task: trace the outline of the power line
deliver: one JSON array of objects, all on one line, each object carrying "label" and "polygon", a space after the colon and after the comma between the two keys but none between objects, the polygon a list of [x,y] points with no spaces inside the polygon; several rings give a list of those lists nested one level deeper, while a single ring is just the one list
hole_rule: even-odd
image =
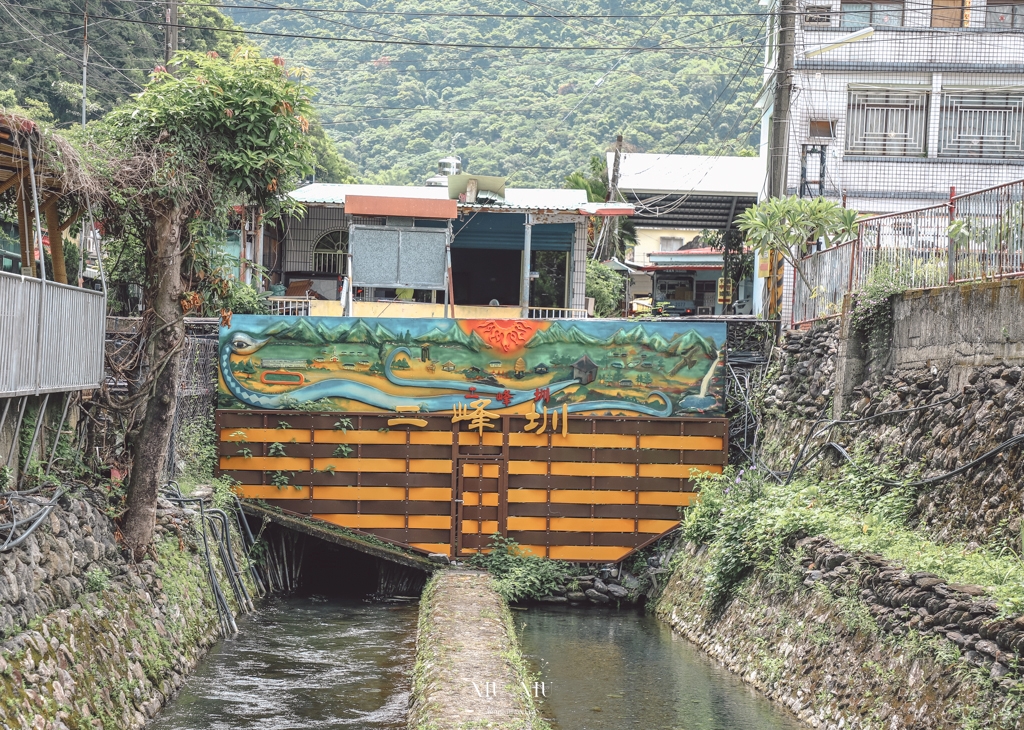
[{"label": "power line", "polygon": [[[723,17],[769,17],[772,12],[734,13],[673,13],[657,15],[653,14],[567,14],[563,15],[549,14],[505,13],[458,13],[411,11],[392,11],[361,9],[348,9],[314,8],[302,6],[258,5],[240,5],[225,3],[206,3],[188,2],[190,7],[206,7],[233,10],[256,10],[268,12],[287,12],[292,11],[313,14],[329,14],[416,17],[482,18],[495,19],[533,19],[537,20],[558,19],[631,19],[679,18],[696,17],[700,18]],[[135,2],[138,0],[107,0],[117,2]]]},{"label": "power line", "polygon": [[[354,43],[376,45],[393,45],[423,47],[481,49],[556,51],[608,51],[667,52],[662,44],[637,49],[632,46],[553,46],[456,43],[404,40],[385,40],[302,34],[279,33],[207,26],[186,25],[178,23],[172,26],[179,30],[201,30],[242,35]],[[120,17],[94,15],[93,18],[125,23],[164,27],[165,23]],[[23,8],[62,15],[77,15],[68,12],[51,10],[35,7],[22,6]],[[682,51],[690,51],[692,48],[683,48]],[[721,48],[719,45],[709,47]]]}]

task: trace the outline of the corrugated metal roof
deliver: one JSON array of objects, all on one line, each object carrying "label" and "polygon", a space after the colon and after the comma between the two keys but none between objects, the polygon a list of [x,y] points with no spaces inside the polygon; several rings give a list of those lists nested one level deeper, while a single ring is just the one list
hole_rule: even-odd
[{"label": "corrugated metal roof", "polygon": [[[353,195],[431,199],[449,199],[446,187],[313,183],[293,191],[290,195],[296,200],[306,204],[343,205],[347,195]],[[505,204],[459,204],[460,209],[473,210],[517,211],[563,211],[576,213],[580,206],[587,204],[586,191],[573,189],[551,189],[507,188]]]},{"label": "corrugated metal roof", "polygon": [[[703,195],[750,196],[758,197],[766,180],[766,169],[764,160],[759,157],[718,157],[712,156],[627,153],[620,156],[619,188],[623,191],[634,191],[640,193],[695,193]],[[614,169],[614,153],[608,153],[608,169]]]}]

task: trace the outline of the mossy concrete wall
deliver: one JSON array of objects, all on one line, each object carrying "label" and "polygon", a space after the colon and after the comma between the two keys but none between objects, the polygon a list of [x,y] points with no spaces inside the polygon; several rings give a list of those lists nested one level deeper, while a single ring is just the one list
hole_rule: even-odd
[{"label": "mossy concrete wall", "polygon": [[548,725],[539,717],[530,694],[530,678],[523,659],[508,606],[491,586],[492,579],[485,573],[449,570],[436,573],[426,586],[421,598],[417,642],[417,653],[408,723],[409,730],[466,730],[481,728],[496,730],[548,730]]},{"label": "mossy concrete wall", "polygon": [[[704,599],[704,555],[692,545],[684,552],[655,608],[659,617],[766,696],[784,705],[809,726],[829,730],[848,728],[899,730],[966,730],[1022,728],[1022,699],[1020,681],[1001,672],[993,677],[998,658],[977,656],[979,651],[961,651],[955,642],[923,631],[923,624],[914,605],[892,609],[883,604],[889,595],[870,587],[890,581],[882,560],[845,555],[821,540],[800,546],[791,570],[753,575],[724,608],[712,609]],[[897,569],[892,572],[909,581],[913,592],[915,580]]]},{"label": "mossy concrete wall", "polygon": [[0,555],[0,591],[7,591],[0,615],[4,622],[4,637],[0,643],[0,727],[28,730],[128,729],[141,727],[175,691],[217,637],[217,619],[205,563],[189,514],[166,503],[158,511],[157,539],[153,557],[136,564],[125,561],[115,543],[112,522],[85,499],[70,499],[52,513],[49,523],[15,551]]}]

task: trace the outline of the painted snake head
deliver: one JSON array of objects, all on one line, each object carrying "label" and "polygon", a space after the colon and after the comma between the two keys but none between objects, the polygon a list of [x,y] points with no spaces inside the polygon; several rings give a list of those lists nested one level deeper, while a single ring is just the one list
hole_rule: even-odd
[{"label": "painted snake head", "polygon": [[228,345],[234,354],[245,355],[253,354],[267,343],[269,339],[258,340],[242,332],[235,332],[230,334]]}]

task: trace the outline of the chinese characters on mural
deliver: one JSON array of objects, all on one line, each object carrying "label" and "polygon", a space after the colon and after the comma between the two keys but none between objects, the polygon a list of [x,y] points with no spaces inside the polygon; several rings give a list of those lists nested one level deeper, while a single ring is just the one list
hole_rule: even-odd
[{"label": "chinese characters on mural", "polygon": [[321,410],[447,413],[482,434],[501,413],[527,416],[526,430],[536,433],[563,430],[570,414],[664,417],[722,413],[725,325],[717,322],[632,322],[616,320],[581,320],[577,321],[323,318],[235,315],[220,331],[220,407],[270,409],[316,408]]}]

